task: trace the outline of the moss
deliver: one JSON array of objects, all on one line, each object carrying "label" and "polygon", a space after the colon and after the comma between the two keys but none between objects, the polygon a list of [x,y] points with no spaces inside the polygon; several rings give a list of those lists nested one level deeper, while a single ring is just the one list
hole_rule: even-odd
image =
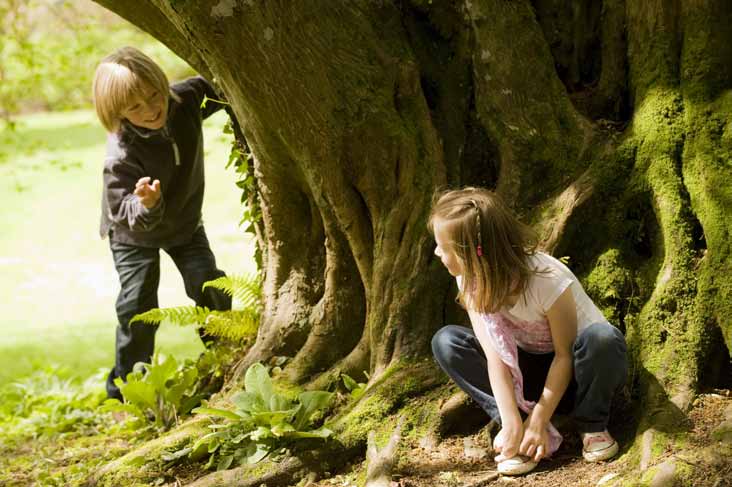
[{"label": "moss", "polygon": [[600,255],[590,273],[585,279],[584,284],[588,293],[602,310],[605,317],[613,323],[620,323],[622,314],[628,309],[627,300],[632,299],[633,291],[633,274],[622,261],[620,250],[616,248],[610,248]]},{"label": "moss", "polygon": [[96,475],[100,486],[111,486],[126,485],[131,481],[147,481],[160,476],[164,465],[161,456],[164,451],[175,451],[186,447],[208,432],[204,427],[205,419],[201,418],[196,418],[160,437],[147,442],[134,449],[120,458],[105,465]]},{"label": "moss", "polygon": [[365,442],[369,431],[373,430],[378,433],[381,438],[388,436],[386,429],[393,431],[395,418],[388,419],[391,423],[384,427],[384,423],[389,416],[407,403],[408,398],[417,396],[421,393],[436,386],[441,376],[430,359],[417,361],[401,360],[391,365],[377,381],[369,387],[364,395],[356,402],[345,410],[331,423],[331,427],[335,430],[339,440],[348,448],[354,447]]}]

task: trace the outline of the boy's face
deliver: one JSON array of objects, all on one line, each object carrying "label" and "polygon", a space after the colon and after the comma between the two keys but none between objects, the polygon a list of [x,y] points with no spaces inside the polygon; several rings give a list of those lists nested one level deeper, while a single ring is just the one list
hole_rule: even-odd
[{"label": "boy's face", "polygon": [[141,92],[133,97],[129,106],[122,111],[121,115],[131,123],[136,126],[144,128],[156,130],[161,128],[165,125],[167,117],[167,97],[152,87],[147,84],[143,83]]}]

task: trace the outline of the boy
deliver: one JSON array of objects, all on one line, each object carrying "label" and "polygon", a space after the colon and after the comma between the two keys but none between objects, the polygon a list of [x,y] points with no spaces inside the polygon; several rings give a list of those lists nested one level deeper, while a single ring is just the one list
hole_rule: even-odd
[{"label": "boy", "polygon": [[205,108],[200,108],[204,97],[218,98],[211,85],[199,76],[170,86],[161,68],[143,53],[133,47],[124,47],[103,59],[96,70],[93,86],[94,103],[99,119],[108,132],[107,152],[103,174],[103,190],[100,235],[108,236],[121,287],[116,306],[119,325],[116,332],[116,363],[108,377],[106,387],[109,398],[123,399],[113,381],[117,377],[126,378],[136,362],[150,362],[154,349],[154,337],[158,326],[128,323],[134,315],[158,307],[157,290],[159,282],[159,248],[170,255],[183,278],[187,295],[199,305],[218,310],[231,309],[231,298],[213,288],[202,291],[203,282],[226,275],[217,266],[202,224],[201,215],[204,186],[202,121],[223,106],[218,103],[207,103]]}]

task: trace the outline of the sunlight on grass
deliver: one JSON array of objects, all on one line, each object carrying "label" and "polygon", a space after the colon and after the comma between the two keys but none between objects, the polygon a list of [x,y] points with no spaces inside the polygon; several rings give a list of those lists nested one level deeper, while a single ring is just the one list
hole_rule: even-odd
[{"label": "sunlight on grass", "polygon": [[[98,232],[101,192],[101,175],[106,137],[93,112],[87,111],[37,114],[21,118],[15,131],[4,130],[0,135],[0,153],[9,154],[0,163],[0,277],[0,307],[2,311],[3,340],[0,344],[0,386],[44,366],[55,365],[67,367],[85,378],[100,367],[112,366],[115,323],[114,304],[119,287],[107,241],[100,238]],[[227,117],[223,111],[205,122],[207,188],[203,211],[207,233],[219,267],[231,275],[256,271],[251,239],[238,225],[243,210],[239,202],[240,190],[235,186],[233,170],[224,170],[231,140],[221,132]],[[158,349],[182,358],[198,355],[203,348],[194,329],[162,326],[157,336]],[[163,251],[159,299],[161,307],[191,304],[184,291],[181,278],[168,256]]]}]

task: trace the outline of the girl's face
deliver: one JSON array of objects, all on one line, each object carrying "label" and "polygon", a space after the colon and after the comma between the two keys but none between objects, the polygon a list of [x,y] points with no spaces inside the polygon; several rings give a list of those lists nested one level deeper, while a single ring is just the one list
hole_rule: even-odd
[{"label": "girl's face", "polygon": [[451,248],[446,237],[442,224],[439,221],[434,224],[434,235],[436,243],[434,254],[440,258],[443,264],[452,276],[457,276],[462,275],[462,265],[458,257]]},{"label": "girl's face", "polygon": [[167,117],[167,99],[156,89],[144,83],[142,89],[143,90],[134,97],[127,108],[122,111],[122,116],[135,126],[155,130],[162,128],[165,125]]}]

